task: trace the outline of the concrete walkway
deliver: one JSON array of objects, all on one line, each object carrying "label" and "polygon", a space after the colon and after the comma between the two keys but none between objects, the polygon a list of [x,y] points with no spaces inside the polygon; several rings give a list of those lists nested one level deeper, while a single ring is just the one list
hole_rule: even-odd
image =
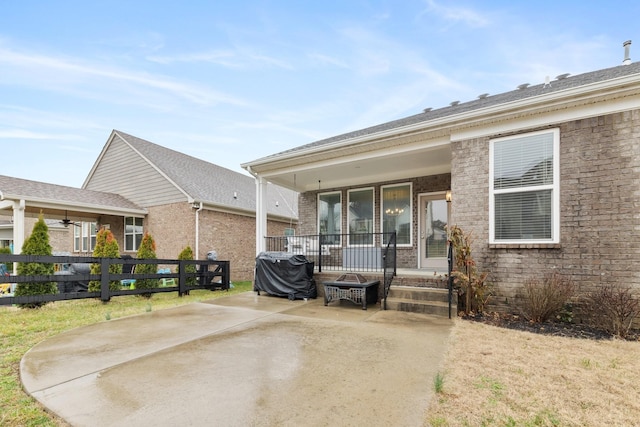
[{"label": "concrete walkway", "polygon": [[433,380],[442,362],[452,324],[448,319],[415,314],[380,310],[380,303],[365,310],[347,301],[334,302],[325,307],[322,300],[296,301],[248,292],[217,299],[100,323],[72,330],[42,342],[26,353],[21,363],[21,377],[25,390],[51,411],[74,426],[411,426],[423,425],[426,409],[433,392]]}]

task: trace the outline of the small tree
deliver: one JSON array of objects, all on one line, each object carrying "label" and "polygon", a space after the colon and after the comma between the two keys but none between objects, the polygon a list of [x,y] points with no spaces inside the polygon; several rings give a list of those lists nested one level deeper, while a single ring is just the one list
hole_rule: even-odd
[{"label": "small tree", "polygon": [[[41,213],[33,228],[31,235],[24,241],[21,253],[24,255],[37,255],[52,256],[52,248],[49,242],[48,228]],[[15,296],[42,295],[59,293],[55,282],[31,282],[29,283],[19,283],[16,288],[15,292]],[[54,275],[54,263],[20,262],[18,265],[17,271],[18,275],[28,276],[39,275]],[[43,302],[36,303],[18,304],[22,308],[37,308],[46,304]]]},{"label": "small tree", "polygon": [[[178,260],[194,260],[194,255],[191,247],[187,246],[182,250],[178,256]],[[195,264],[187,264],[185,267],[185,273],[188,274],[196,273],[197,269]],[[187,286],[197,286],[197,277],[193,277],[188,277],[186,280]],[[178,272],[180,271],[178,266]]]},{"label": "small tree", "polygon": [[455,266],[452,274],[454,282],[459,289],[459,293],[463,296],[463,310],[466,315],[472,312],[482,313],[487,302],[492,294],[491,285],[487,282],[488,272],[477,272],[476,263],[471,254],[471,239],[470,235],[466,234],[457,226],[453,226],[449,232],[449,237],[450,243],[453,247]]},{"label": "small tree", "polygon": [[[93,257],[100,258],[119,258],[120,256],[119,246],[113,234],[110,230],[102,228],[97,234],[96,239],[96,245],[93,252]],[[101,288],[101,281],[90,281],[87,289],[91,292],[98,292]],[[109,274],[118,274],[122,273],[122,264],[114,263],[109,266]],[[115,280],[109,282],[109,290],[114,291],[121,289],[120,281]],[[91,274],[101,274],[101,263],[93,263],[91,266]]]},{"label": "small tree", "polygon": [[[155,252],[156,246],[154,239],[149,233],[145,233],[143,237],[137,253],[137,259],[157,259],[157,256]],[[137,279],[135,285],[136,289],[148,289],[158,287],[158,279]],[[136,274],[152,274],[157,273],[157,264],[140,264],[136,266]],[[141,295],[147,298],[151,298],[152,294],[150,293],[146,293]]]}]

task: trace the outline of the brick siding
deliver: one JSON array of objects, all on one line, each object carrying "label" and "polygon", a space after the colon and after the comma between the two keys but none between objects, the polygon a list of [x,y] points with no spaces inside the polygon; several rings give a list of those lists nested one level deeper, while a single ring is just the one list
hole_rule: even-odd
[{"label": "brick siding", "polygon": [[[418,231],[419,204],[418,199],[418,194],[445,191],[450,188],[451,177],[449,173],[439,175],[396,181],[381,182],[354,188],[374,188],[374,230],[380,232],[380,201],[381,187],[386,185],[402,183],[411,183],[413,191],[412,198],[413,212],[412,247],[397,247],[397,266],[401,268],[417,268],[417,245],[419,244]],[[317,234],[317,194],[322,193],[340,191],[342,195],[342,233],[348,233],[347,214],[347,191],[352,188],[335,188],[331,189],[301,193],[299,197],[299,219],[298,234]]]},{"label": "brick siding", "polygon": [[637,202],[640,198],[640,110],[631,111],[569,122],[560,125],[560,244],[550,247],[531,245],[527,247],[489,246],[488,224],[489,176],[489,137],[452,143],[452,222],[473,235],[473,254],[481,270],[490,272],[491,281],[496,287],[497,295],[491,302],[496,309],[512,310],[521,296],[522,286],[528,277],[538,278],[555,271],[573,278],[580,293],[587,293],[599,284],[617,284],[640,288],[640,275],[636,264],[640,257],[640,216]]}]

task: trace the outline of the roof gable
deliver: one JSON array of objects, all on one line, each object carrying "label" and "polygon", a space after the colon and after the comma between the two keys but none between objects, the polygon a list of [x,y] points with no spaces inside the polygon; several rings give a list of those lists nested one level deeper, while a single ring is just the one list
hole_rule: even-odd
[{"label": "roof gable", "polygon": [[[255,212],[256,208],[255,194],[256,190],[254,178],[162,146],[115,129],[85,182],[84,186],[89,185],[95,172],[111,147],[112,141],[117,138],[125,143],[148,165],[161,175],[165,181],[182,194],[185,200],[191,202],[201,202],[223,208],[248,212]],[[297,218],[297,193],[281,187],[270,184],[267,203],[269,214],[288,218],[292,217]],[[128,176],[126,180],[135,182],[139,178],[133,173]]]}]

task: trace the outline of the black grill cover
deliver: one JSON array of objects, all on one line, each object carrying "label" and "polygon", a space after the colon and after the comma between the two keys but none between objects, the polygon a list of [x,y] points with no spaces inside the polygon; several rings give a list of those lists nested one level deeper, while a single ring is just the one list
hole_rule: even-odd
[{"label": "black grill cover", "polygon": [[263,291],[271,295],[283,297],[287,297],[292,300],[306,298],[317,298],[317,291],[315,281],[313,278],[314,263],[309,261],[304,255],[295,255],[291,253],[283,252],[262,252],[256,258],[255,280],[254,285],[254,291]]}]

